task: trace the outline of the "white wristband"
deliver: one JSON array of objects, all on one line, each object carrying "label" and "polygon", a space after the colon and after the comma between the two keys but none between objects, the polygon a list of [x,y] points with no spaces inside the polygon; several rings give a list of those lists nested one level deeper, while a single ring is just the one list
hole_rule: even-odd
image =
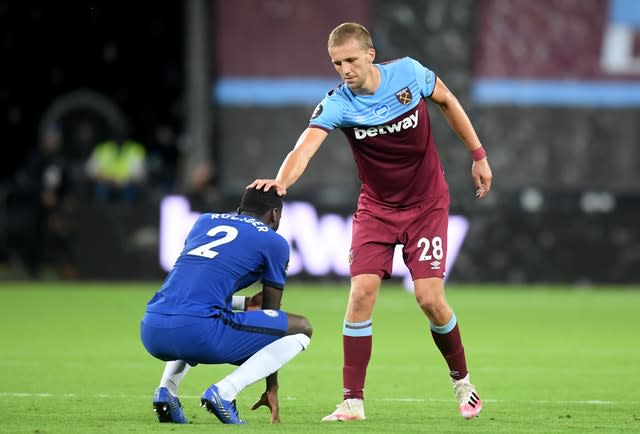
[{"label": "white wristband", "polygon": [[232,298],[231,306],[233,310],[240,310],[244,311],[245,309],[245,296],[239,296],[234,295]]}]

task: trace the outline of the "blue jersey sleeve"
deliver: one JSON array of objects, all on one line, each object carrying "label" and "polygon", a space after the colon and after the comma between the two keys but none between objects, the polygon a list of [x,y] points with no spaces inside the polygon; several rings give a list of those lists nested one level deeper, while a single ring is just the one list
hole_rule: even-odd
[{"label": "blue jersey sleeve", "polygon": [[287,268],[290,254],[290,250],[288,242],[281,236],[275,233],[266,249],[264,254],[265,256],[265,268],[262,279],[263,284],[277,288],[283,289],[285,285]]},{"label": "blue jersey sleeve", "polygon": [[416,81],[420,87],[422,97],[430,97],[435,89],[436,79],[436,74],[432,71],[421,64],[419,62],[412,59],[413,64],[416,76]]}]

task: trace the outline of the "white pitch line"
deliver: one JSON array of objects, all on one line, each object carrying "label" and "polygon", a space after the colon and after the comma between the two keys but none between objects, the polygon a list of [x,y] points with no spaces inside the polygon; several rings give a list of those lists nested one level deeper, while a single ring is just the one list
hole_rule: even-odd
[{"label": "white pitch line", "polygon": [[[98,398],[101,399],[149,399],[150,395],[137,395],[115,394],[104,394],[104,393],[89,395],[79,395],[75,393],[66,393],[62,394],[44,393],[13,392],[12,392],[0,392],[0,398],[58,398],[74,398],[83,397],[94,399]],[[201,395],[181,395],[180,398],[185,399],[199,399]],[[286,397],[280,397],[279,400],[290,401],[294,401],[298,398],[288,396]]]},{"label": "white pitch line", "polygon": [[[499,403],[510,402],[510,403],[517,402],[532,404],[577,404],[600,405],[634,404],[640,403],[640,401],[622,401],[600,400],[530,400],[528,401],[516,400],[483,399],[483,402]],[[385,398],[375,399],[373,400],[392,402],[448,402],[452,400],[448,399],[441,399],[431,398],[427,399],[417,398]]]},{"label": "white pitch line", "polygon": [[[623,401],[601,400],[527,400],[529,401],[517,400],[483,399],[484,402],[493,403],[504,403],[543,404],[565,404],[588,405],[610,405],[631,404],[635,405],[640,404],[640,401]],[[37,393],[19,392],[0,392],[0,398],[57,398],[61,397],[66,398],[75,398],[83,396],[75,393],[70,393],[58,394],[42,392]],[[369,400],[389,402],[450,402],[452,399],[428,398],[413,398],[409,397],[401,398],[369,398]],[[102,394],[87,395],[86,398],[117,399],[148,399],[150,395]],[[182,395],[181,399],[199,399],[200,395]],[[297,397],[286,396],[279,399],[289,401],[297,401]]]}]

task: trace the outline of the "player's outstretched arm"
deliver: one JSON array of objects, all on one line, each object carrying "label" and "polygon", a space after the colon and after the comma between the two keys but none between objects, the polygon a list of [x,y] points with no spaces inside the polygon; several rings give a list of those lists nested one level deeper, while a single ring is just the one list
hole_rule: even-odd
[{"label": "player's outstretched arm", "polygon": [[300,136],[293,150],[289,152],[282,164],[275,179],[256,179],[246,187],[260,189],[267,191],[271,188],[276,188],[277,193],[281,196],[286,195],[287,188],[294,184],[304,172],[309,162],[327,136],[327,132],[318,128],[307,128]]}]

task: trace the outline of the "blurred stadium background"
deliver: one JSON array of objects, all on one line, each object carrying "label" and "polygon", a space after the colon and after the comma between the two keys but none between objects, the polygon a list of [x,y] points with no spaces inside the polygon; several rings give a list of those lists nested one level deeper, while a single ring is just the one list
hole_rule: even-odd
[{"label": "blurred stadium background", "polygon": [[[0,137],[2,144],[0,202],[0,277],[4,280],[38,278],[104,280],[154,280],[163,278],[161,208],[167,198],[178,199],[177,213],[233,209],[245,184],[257,177],[272,177],[324,93],[338,81],[326,54],[326,37],[331,28],[344,21],[361,21],[372,33],[380,62],[407,55],[418,59],[435,70],[462,101],[489,153],[495,179],[492,193],[487,201],[474,201],[469,155],[439,113],[432,111],[432,122],[452,195],[452,214],[468,219],[468,231],[448,279],[455,282],[630,284],[640,282],[640,2],[633,0],[392,0],[325,0],[191,0],[183,2],[72,1],[64,4],[36,0],[1,2]],[[292,241],[293,255],[299,257],[323,251],[318,257],[302,258],[295,277],[332,279],[339,275],[343,252],[325,249],[327,232],[349,246],[343,223],[353,211],[359,186],[348,145],[336,131],[316,156],[304,177],[290,190],[288,200],[301,205],[297,233],[321,231],[317,248],[303,247],[302,235]],[[117,137],[131,138],[145,146],[146,175],[134,200],[98,200],[84,166],[96,144]],[[69,175],[69,195],[61,213],[43,223],[38,206],[41,190],[31,177],[29,166],[43,134],[53,126],[62,136],[62,153]],[[167,233],[181,233],[171,219],[164,221]]]}]

